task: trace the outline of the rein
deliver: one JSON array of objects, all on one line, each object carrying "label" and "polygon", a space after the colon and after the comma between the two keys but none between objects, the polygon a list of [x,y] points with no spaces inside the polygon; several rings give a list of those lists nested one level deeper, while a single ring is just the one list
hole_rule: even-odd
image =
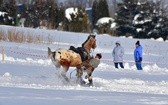
[{"label": "rein", "polygon": [[74,70],[70,72],[70,79],[73,77],[71,76],[73,72],[77,70],[78,69],[74,69]]}]

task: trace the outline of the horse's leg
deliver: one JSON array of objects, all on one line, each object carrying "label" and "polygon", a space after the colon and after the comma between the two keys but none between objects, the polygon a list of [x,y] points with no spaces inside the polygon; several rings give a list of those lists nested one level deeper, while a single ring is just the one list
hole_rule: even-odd
[{"label": "horse's leg", "polygon": [[89,81],[88,85],[91,86],[93,86],[93,83],[92,74],[89,74],[88,81]]},{"label": "horse's leg", "polygon": [[61,66],[59,62],[57,61],[54,62],[56,68],[60,68]]},{"label": "horse's leg", "polygon": [[77,66],[76,69],[77,67],[77,77],[80,78],[81,78],[83,74],[83,70],[82,70],[81,66]]},{"label": "horse's leg", "polygon": [[63,78],[68,82],[70,81],[68,77],[66,75],[67,71],[69,67],[63,66],[63,69],[61,69],[60,73]]},{"label": "horse's leg", "polygon": [[88,68],[87,72],[87,76],[84,78],[87,78],[89,82],[88,84],[89,86],[93,86],[93,83],[92,74],[94,70],[94,68],[92,67],[90,68]]},{"label": "horse's leg", "polygon": [[77,75],[77,83],[81,84],[85,84],[85,82],[82,78],[83,72],[81,65],[79,65],[75,68],[77,68],[77,72],[76,77]]},{"label": "horse's leg", "polygon": [[59,62],[54,60],[53,61],[53,62],[57,71],[56,70],[56,74],[55,72],[56,76],[59,76],[57,77],[61,78],[60,71],[61,66]]}]

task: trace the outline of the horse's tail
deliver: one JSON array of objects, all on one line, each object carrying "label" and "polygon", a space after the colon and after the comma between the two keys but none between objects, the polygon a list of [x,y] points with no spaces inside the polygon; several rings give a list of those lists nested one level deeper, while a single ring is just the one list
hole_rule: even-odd
[{"label": "horse's tail", "polygon": [[52,53],[51,49],[48,47],[48,56],[49,58]]}]

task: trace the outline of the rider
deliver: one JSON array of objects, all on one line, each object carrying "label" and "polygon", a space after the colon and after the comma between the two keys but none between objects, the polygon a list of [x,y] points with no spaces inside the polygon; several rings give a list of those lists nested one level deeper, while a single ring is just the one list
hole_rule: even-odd
[{"label": "rider", "polygon": [[[97,68],[100,63],[100,60],[102,57],[101,53],[97,53],[95,57],[93,59],[93,56],[90,60],[89,58],[89,61],[83,63],[86,63],[84,64],[85,66],[86,67],[83,69],[87,71],[87,75],[85,76],[86,80],[88,77],[89,84],[92,85],[93,85],[92,76],[91,76],[95,68]],[[88,64],[88,62],[89,62],[89,63]]]},{"label": "rider", "polygon": [[90,61],[91,64],[93,69],[97,68],[100,63],[100,60],[102,57],[101,53],[97,53],[94,59],[93,57]]}]

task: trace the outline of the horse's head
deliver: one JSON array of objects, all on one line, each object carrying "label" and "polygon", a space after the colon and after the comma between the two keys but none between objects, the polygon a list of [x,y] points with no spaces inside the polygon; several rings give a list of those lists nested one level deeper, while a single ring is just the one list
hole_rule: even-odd
[{"label": "horse's head", "polygon": [[82,47],[89,51],[90,51],[91,47],[93,49],[95,49],[97,45],[96,44],[96,36],[94,35],[89,35],[87,39],[82,45]]},{"label": "horse's head", "polygon": [[48,48],[48,58],[50,58],[53,63],[56,67],[60,67],[60,64],[56,58],[56,52],[54,51],[53,53],[49,47]]},{"label": "horse's head", "polygon": [[89,35],[89,40],[91,44],[91,48],[95,49],[97,47],[96,42],[96,36],[94,35]]}]

